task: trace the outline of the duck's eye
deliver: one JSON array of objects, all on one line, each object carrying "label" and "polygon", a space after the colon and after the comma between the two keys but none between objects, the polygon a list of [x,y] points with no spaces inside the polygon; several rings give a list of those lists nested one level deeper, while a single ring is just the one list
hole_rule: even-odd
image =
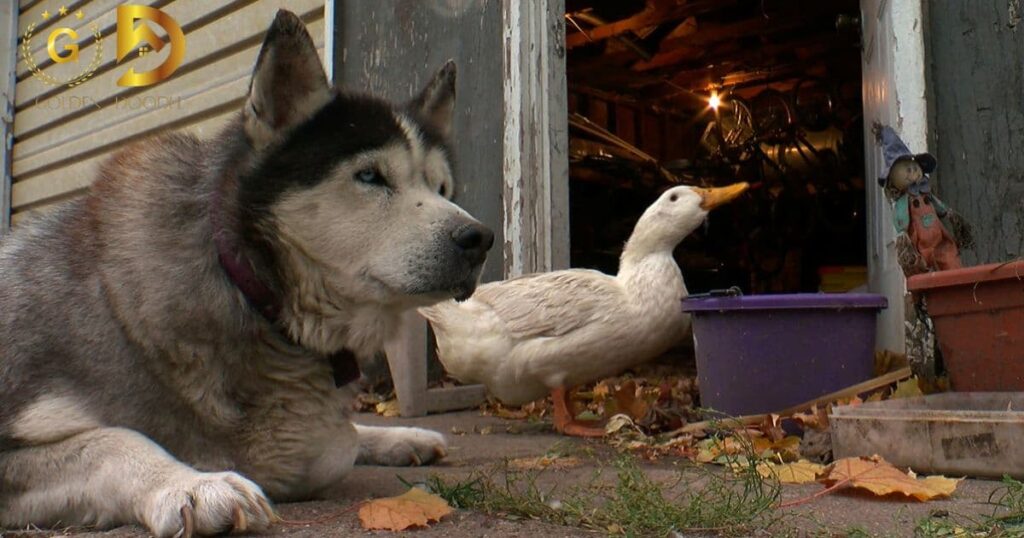
[{"label": "duck's eye", "polygon": [[677,201],[678,197],[678,195],[674,194],[670,196],[670,201],[674,202]]},{"label": "duck's eye", "polygon": [[386,184],[383,176],[374,168],[365,168],[355,173],[354,178],[356,181],[367,184],[376,185],[384,185]]}]

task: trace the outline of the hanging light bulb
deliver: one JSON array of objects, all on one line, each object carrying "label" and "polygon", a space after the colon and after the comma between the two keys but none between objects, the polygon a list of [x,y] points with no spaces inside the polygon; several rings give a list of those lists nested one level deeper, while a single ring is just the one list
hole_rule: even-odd
[{"label": "hanging light bulb", "polygon": [[721,103],[720,97],[717,90],[712,90],[709,99],[709,105],[713,110],[717,111]]}]

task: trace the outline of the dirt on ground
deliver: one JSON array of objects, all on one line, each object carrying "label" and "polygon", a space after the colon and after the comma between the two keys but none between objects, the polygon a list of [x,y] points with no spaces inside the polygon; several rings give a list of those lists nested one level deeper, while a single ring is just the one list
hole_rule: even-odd
[{"label": "dirt on ground", "polygon": [[[327,501],[280,504],[276,507],[284,521],[264,535],[304,537],[374,536],[381,537],[405,535],[428,537],[561,537],[594,535],[584,530],[557,526],[529,519],[514,520],[462,510],[427,528],[399,533],[362,530],[357,513],[360,503],[370,499],[398,495],[408,490],[406,483],[423,482],[433,475],[457,479],[466,477],[475,470],[484,470],[504,460],[542,456],[557,447],[558,451],[574,450],[589,456],[581,458],[582,464],[573,468],[546,471],[538,478],[541,488],[584,482],[592,479],[596,470],[614,457],[615,451],[603,441],[572,439],[555,434],[548,424],[506,420],[482,416],[475,410],[409,419],[359,415],[357,421],[365,424],[421,426],[443,432],[449,437],[450,453],[443,462],[429,467],[401,468],[362,466],[356,468],[339,490],[337,499]],[[808,501],[780,512],[778,525],[758,534],[766,536],[913,536],[917,521],[936,513],[971,515],[990,514],[989,495],[1001,485],[996,481],[968,479],[962,482],[952,498],[927,502],[904,502],[839,492],[813,498],[824,487],[819,484],[783,485],[783,502],[802,499]],[[67,535],[113,538],[148,536],[139,527],[124,527],[104,532],[71,529],[55,531],[0,531],[1,538],[53,537]],[[640,463],[644,472],[654,480],[667,482],[677,475],[678,467],[689,463],[672,458],[661,458],[654,461]],[[674,488],[694,487],[684,481]]]}]

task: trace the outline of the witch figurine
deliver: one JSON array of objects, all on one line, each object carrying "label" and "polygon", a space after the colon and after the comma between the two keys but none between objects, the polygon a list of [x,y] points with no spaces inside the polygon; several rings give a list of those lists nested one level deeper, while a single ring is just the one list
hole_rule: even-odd
[{"label": "witch figurine", "polygon": [[900,266],[906,276],[932,271],[954,269],[962,267],[959,255],[960,249],[972,247],[971,229],[960,215],[951,210],[931,192],[929,174],[935,170],[937,163],[935,157],[928,153],[913,154],[890,126],[874,125],[876,138],[882,147],[885,165],[883,176],[878,179],[880,185],[884,187],[887,197],[892,201],[894,225],[898,234],[896,247]]}]

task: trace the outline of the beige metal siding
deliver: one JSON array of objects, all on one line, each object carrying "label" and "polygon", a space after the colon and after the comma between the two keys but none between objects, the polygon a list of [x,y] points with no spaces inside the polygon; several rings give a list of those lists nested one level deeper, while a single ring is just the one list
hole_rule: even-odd
[{"label": "beige metal siding", "polygon": [[[186,53],[183,63],[169,79],[145,88],[122,88],[115,81],[133,64],[138,72],[152,69],[166,57],[166,51],[121,64],[115,64],[115,8],[121,0],[63,1],[72,13],[82,8],[84,18],[67,17],[59,23],[79,32],[79,63],[52,64],[46,53],[46,36],[56,24],[39,25],[31,42],[34,58],[43,72],[62,79],[79,72],[96,57],[97,44],[89,36],[93,22],[102,34],[99,67],[87,81],[72,88],[50,86],[32,74],[23,60],[18,63],[13,148],[12,224],[16,224],[32,213],[44,211],[80,193],[92,182],[97,162],[124,145],[154,133],[183,127],[207,136],[220,127],[240,106],[263,35],[278,8],[285,7],[299,14],[306,22],[323,58],[324,36],[324,0],[251,1],[247,0],[137,0],[133,3],[157,7],[178,21],[186,37]],[[42,23],[41,13],[47,9],[54,13],[61,3],[48,1],[39,2],[23,1],[18,30],[24,32],[32,22]]]}]

